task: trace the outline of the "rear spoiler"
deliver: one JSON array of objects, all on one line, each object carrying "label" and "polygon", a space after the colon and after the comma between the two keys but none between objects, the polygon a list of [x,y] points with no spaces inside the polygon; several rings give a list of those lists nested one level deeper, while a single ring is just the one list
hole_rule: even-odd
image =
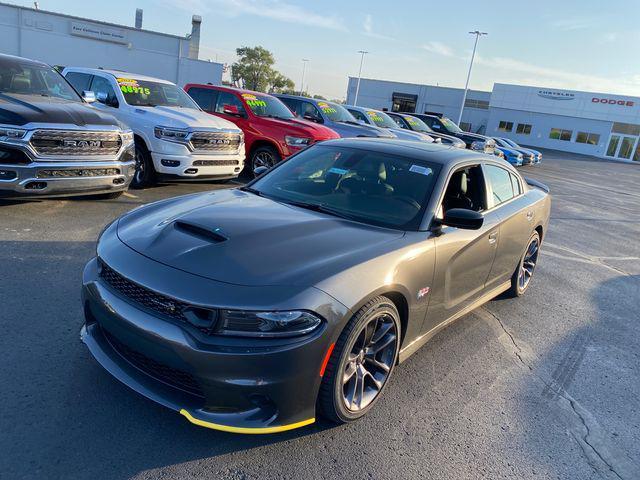
[{"label": "rear spoiler", "polygon": [[542,190],[547,193],[551,192],[550,191],[549,187],[546,185],[536,180],[529,178],[525,177],[525,180],[528,185],[538,188]]}]

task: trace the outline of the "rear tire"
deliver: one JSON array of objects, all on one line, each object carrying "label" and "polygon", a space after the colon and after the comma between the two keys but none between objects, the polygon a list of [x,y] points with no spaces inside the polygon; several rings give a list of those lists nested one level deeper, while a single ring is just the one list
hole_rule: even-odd
[{"label": "rear tire", "polygon": [[318,404],[321,415],[336,423],[344,423],[354,421],[365,415],[375,404],[381,396],[394,370],[398,355],[400,342],[400,317],[397,309],[391,300],[383,296],[378,296],[371,300],[356,313],[342,332],[334,348],[326,367],[319,393]]},{"label": "rear tire", "polygon": [[540,236],[538,232],[534,231],[529,240],[522,256],[521,257],[517,267],[511,278],[511,287],[507,292],[507,296],[514,298],[524,295],[530,284],[536,267],[540,248]]},{"label": "rear tire", "polygon": [[156,173],[151,155],[145,144],[136,140],[135,149],[135,172],[130,186],[134,189],[141,189],[154,184],[156,180]]},{"label": "rear tire", "polygon": [[263,166],[270,168],[280,162],[282,158],[277,150],[273,147],[264,145],[257,148],[252,151],[250,160],[248,164],[250,171],[249,173],[252,179],[255,176],[253,172],[258,166]]}]

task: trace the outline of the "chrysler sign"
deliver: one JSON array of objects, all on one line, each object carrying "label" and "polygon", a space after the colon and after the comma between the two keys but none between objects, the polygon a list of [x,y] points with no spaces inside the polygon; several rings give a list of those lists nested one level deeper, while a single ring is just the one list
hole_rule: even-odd
[{"label": "chrysler sign", "polygon": [[570,92],[559,91],[547,90],[538,90],[538,96],[549,99],[556,100],[575,100],[575,94]]}]

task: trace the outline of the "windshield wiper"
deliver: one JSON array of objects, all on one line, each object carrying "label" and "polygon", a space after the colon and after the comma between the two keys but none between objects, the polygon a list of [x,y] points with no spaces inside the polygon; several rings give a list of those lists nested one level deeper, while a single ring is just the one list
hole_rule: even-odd
[{"label": "windshield wiper", "polygon": [[266,118],[270,118],[284,120],[289,120],[292,118],[290,117],[288,118],[275,115],[269,114],[268,115],[264,115],[261,117]]},{"label": "windshield wiper", "polygon": [[341,120],[337,122],[339,123],[343,123],[347,124],[360,126],[361,125],[360,123],[348,120]]},{"label": "windshield wiper", "polygon": [[260,191],[251,187],[247,186],[243,186],[238,188],[239,190],[247,192],[254,194],[258,196],[265,196]]},{"label": "windshield wiper", "polygon": [[150,103],[140,103],[142,104],[137,104],[134,106],[139,107],[143,107],[141,106],[150,107],[157,107],[158,105]]},{"label": "windshield wiper", "polygon": [[310,203],[292,200],[286,200],[285,203],[302,208],[314,211],[331,215],[342,218],[349,219],[355,218],[351,216],[333,208],[323,204]]}]

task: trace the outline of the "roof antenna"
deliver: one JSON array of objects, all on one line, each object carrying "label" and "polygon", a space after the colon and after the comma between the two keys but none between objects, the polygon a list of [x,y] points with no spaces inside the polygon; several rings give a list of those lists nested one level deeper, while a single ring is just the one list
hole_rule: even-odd
[{"label": "roof antenna", "polygon": [[37,10],[39,10],[39,5],[38,1],[34,1],[33,4],[34,2],[34,8]]}]

